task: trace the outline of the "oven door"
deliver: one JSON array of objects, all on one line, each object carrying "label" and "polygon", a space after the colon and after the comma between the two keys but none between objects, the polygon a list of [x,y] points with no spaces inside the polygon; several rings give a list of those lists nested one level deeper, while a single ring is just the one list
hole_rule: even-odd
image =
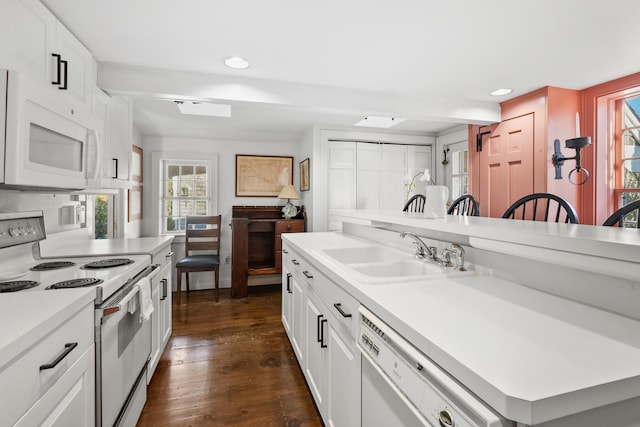
[{"label": "oven door", "polygon": [[98,120],[92,116],[90,109],[83,105],[75,103],[64,94],[18,73],[8,71],[5,158],[4,184],[19,187],[26,186],[44,188],[84,189],[87,185],[87,179],[95,177],[98,173],[99,161],[99,139],[97,131]]},{"label": "oven door", "polygon": [[[122,420],[131,419],[137,420],[137,415],[131,416],[131,411],[141,411],[146,397],[139,394],[145,392],[146,367],[150,356],[151,346],[151,320],[141,321],[141,306],[136,285],[130,284],[110,298],[97,312],[100,339],[98,367],[96,371],[99,376],[96,383],[97,391],[97,411],[101,414],[97,425],[107,426],[122,425]],[[151,280],[158,272],[157,266],[152,266],[153,272],[145,277]],[[130,404],[141,407],[131,408]]]}]

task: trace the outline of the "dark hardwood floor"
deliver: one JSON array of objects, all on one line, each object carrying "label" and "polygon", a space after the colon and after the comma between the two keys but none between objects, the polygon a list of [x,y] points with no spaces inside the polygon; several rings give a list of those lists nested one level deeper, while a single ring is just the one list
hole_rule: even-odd
[{"label": "dark hardwood floor", "polygon": [[278,285],[251,287],[247,299],[230,299],[229,289],[220,290],[220,303],[215,303],[213,291],[191,291],[182,295],[182,306],[173,306],[173,335],[164,352],[148,389],[147,401],[137,426],[321,426],[322,424],[281,322],[281,291]]}]

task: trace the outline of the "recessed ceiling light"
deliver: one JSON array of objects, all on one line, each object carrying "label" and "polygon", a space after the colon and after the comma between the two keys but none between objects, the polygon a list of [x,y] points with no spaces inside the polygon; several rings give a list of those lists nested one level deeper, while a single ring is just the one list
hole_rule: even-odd
[{"label": "recessed ceiling light", "polygon": [[248,68],[250,64],[249,64],[248,60],[245,59],[240,57],[234,57],[227,57],[223,59],[224,64],[231,68],[236,69],[244,69]]},{"label": "recessed ceiling light", "polygon": [[406,120],[403,118],[385,117],[375,116],[368,116],[353,125],[355,126],[370,127],[379,128],[389,128],[398,124]]},{"label": "recessed ceiling light", "polygon": [[513,92],[513,90],[508,88],[499,88],[490,92],[490,95],[495,96],[501,96],[509,94]]}]

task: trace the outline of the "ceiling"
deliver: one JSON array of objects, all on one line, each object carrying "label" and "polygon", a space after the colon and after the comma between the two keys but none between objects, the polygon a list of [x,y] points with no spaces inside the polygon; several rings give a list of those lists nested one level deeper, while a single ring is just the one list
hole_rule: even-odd
[{"label": "ceiling", "polygon": [[[393,130],[412,133],[435,134],[460,123],[483,123],[499,117],[498,102],[547,85],[573,89],[580,89],[640,71],[636,39],[632,36],[640,10],[638,0],[615,0],[590,2],[587,8],[583,0],[443,0],[327,0],[320,2],[293,0],[133,0],[42,0],[49,8],[92,52],[99,63],[99,85],[112,94],[126,94],[136,99],[134,120],[144,134],[259,140],[296,139],[313,125],[346,128],[367,115],[384,114],[408,119]],[[224,102],[232,106],[232,118],[181,117],[171,100],[184,99]],[[223,65],[221,58],[241,55],[252,63],[247,70],[233,70]],[[488,92],[501,86],[515,89],[508,97],[492,98]],[[231,87],[252,87],[243,96],[231,92]],[[206,84],[192,85],[193,80],[218,85],[216,90],[205,91]],[[157,79],[128,78],[137,72]]]}]

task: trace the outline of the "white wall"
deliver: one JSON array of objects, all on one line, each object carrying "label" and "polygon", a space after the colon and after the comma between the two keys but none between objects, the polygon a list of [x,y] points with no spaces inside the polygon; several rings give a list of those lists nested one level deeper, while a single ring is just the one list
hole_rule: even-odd
[{"label": "white wall", "polygon": [[[294,184],[299,190],[299,180],[300,144],[296,142],[268,143],[249,141],[233,141],[171,137],[142,136],[144,185],[143,200],[143,218],[141,232],[143,236],[157,235],[157,231],[153,229],[153,223],[150,219],[152,215],[158,215],[158,195],[151,194],[152,165],[151,156],[153,151],[203,153],[216,153],[218,157],[218,180],[217,197],[218,213],[222,215],[220,287],[230,287],[231,279],[231,263],[225,264],[225,258],[231,255],[232,243],[232,233],[230,228],[232,209],[233,205],[284,205],[285,201],[275,198],[235,197],[235,155],[240,154],[290,156],[294,156]],[[191,289],[212,288],[213,282],[212,273],[201,273],[191,276]],[[176,238],[172,247],[175,260],[179,260],[184,254],[184,239]]]},{"label": "white wall", "polygon": [[[127,193],[125,190],[122,204],[124,208],[124,216],[125,238],[135,238],[141,236],[142,225],[143,221],[141,220],[132,220],[131,222],[127,221],[127,217],[128,201]],[[142,136],[140,133],[138,128],[134,126],[133,129],[132,136],[133,138],[132,143],[137,146],[142,147]],[[145,187],[145,178],[143,178],[143,196],[146,190],[150,189],[150,185],[148,183]],[[143,207],[143,216],[144,214],[144,205]],[[139,183],[135,183],[135,185],[139,185]],[[143,166],[143,173],[144,171],[144,164]]]}]

